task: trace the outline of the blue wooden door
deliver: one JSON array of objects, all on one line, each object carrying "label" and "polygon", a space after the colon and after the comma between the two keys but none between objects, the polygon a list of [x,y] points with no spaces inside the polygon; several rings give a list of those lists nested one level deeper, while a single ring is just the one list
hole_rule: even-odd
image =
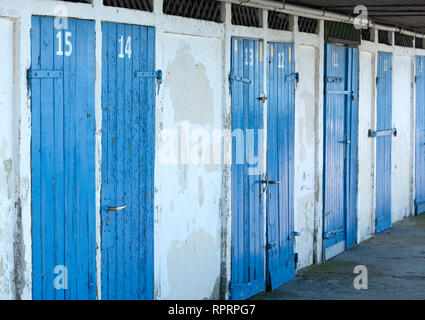
[{"label": "blue wooden door", "polygon": [[32,132],[31,143],[32,178],[32,215],[33,299],[96,299],[96,244],[95,207],[95,108],[94,93],[95,71],[95,36],[94,22],[68,19],[68,29],[55,29],[54,18],[40,17],[33,17],[31,35],[31,68],[28,74],[31,97]]},{"label": "blue wooden door", "polygon": [[416,59],[416,114],[416,127],[415,150],[415,200],[416,214],[421,214],[425,212],[425,57],[421,56],[417,56]]},{"label": "blue wooden door", "polygon": [[268,67],[268,99],[267,166],[267,239],[266,249],[267,282],[268,287],[273,290],[294,277],[297,259],[294,250],[294,238],[296,234],[294,228],[293,188],[294,184],[294,140],[295,86],[297,79],[293,54],[294,49],[293,44],[285,43],[268,43],[269,56]]},{"label": "blue wooden door", "polygon": [[324,144],[325,151],[324,156],[324,209],[323,226],[324,254],[326,260],[333,257],[352,245],[356,240],[357,156],[358,88],[358,49],[331,44],[325,44],[325,81],[324,120],[325,139]]},{"label": "blue wooden door", "polygon": [[260,102],[260,97],[263,92],[263,42],[258,40],[252,40],[232,38],[231,72],[230,77],[232,101],[232,127],[235,138],[233,142],[232,189],[232,266],[231,299],[246,299],[264,290],[265,286],[264,247],[264,219],[261,200],[261,186],[260,163],[254,159],[261,155],[259,143],[261,139],[260,131],[263,127],[263,106]]},{"label": "blue wooden door", "polygon": [[378,52],[377,103],[377,121],[376,162],[376,234],[391,227],[391,160],[392,138],[392,53]]},{"label": "blue wooden door", "polygon": [[155,108],[155,28],[109,23],[102,23],[103,39],[103,57],[102,108],[103,113],[102,132],[102,186],[101,209],[102,237],[102,299],[153,299],[153,252],[154,160]]}]

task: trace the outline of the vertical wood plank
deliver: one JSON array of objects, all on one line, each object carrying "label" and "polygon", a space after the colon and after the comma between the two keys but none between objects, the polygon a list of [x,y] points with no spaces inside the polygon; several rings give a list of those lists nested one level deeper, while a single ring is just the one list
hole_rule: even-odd
[{"label": "vertical wood plank", "polygon": [[[41,219],[42,215],[41,200],[42,196],[41,181],[41,80],[37,79],[30,79],[31,97],[31,123],[32,127],[31,150],[32,189],[32,237],[33,243],[32,247],[33,263],[33,299],[38,300],[42,299],[42,230]],[[31,71],[40,70],[40,61],[41,28],[40,17],[32,17],[31,44]]]},{"label": "vertical wood plank", "polygon": [[[65,266],[65,243],[64,232],[63,234],[65,220],[64,209],[64,193],[63,191],[65,186],[64,167],[64,125],[64,96],[63,77],[54,80],[54,88],[53,92],[54,98],[54,130],[53,134],[54,142],[54,167],[55,176],[54,193],[55,198],[54,205],[54,214],[55,222],[54,226],[55,238],[55,246],[54,251],[55,253],[54,266]],[[64,65],[63,56],[60,56],[53,52],[54,66],[53,67],[54,70],[63,70]],[[59,31],[53,27],[53,38],[54,42],[53,47],[53,51],[59,46],[59,40],[56,36]],[[65,297],[64,290],[55,290],[55,298],[62,301]],[[63,32],[60,40],[63,44]]]},{"label": "vertical wood plank", "polygon": [[[53,281],[54,259],[54,229],[50,226],[54,226],[54,213],[52,207],[54,208],[54,111],[54,96],[53,79],[42,79],[41,84],[41,142],[42,146],[41,151],[42,178],[41,182],[42,194],[42,226],[43,238],[42,242],[43,294],[43,299],[54,299]],[[53,30],[53,19],[47,18],[41,20],[41,68],[45,70],[53,70],[54,35]]]}]

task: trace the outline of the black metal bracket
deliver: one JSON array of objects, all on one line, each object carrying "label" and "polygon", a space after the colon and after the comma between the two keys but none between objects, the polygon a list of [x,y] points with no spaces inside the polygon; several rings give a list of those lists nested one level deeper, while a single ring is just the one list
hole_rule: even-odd
[{"label": "black metal bracket", "polygon": [[138,78],[155,78],[157,81],[158,86],[158,90],[157,92],[159,95],[160,88],[163,81],[162,69],[157,71],[151,72],[145,72],[141,71],[135,72],[135,77]]},{"label": "black metal bracket", "polygon": [[295,231],[293,232],[288,236],[288,240],[291,240],[292,238],[299,237],[300,235],[300,233]]},{"label": "black metal bracket", "polygon": [[28,70],[27,77],[29,79],[55,79],[60,78],[63,76],[63,72],[59,70]]}]

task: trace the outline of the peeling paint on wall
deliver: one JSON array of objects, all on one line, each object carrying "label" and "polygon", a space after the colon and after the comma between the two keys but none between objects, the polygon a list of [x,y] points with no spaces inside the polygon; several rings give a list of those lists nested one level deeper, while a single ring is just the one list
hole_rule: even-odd
[{"label": "peeling paint on wall", "polygon": [[1,72],[0,77],[0,141],[0,299],[13,299],[18,297],[15,293],[15,272],[16,268],[14,258],[15,209],[14,202],[16,195],[14,169],[14,138],[13,125],[14,121],[13,96],[13,67],[14,63],[13,40],[13,21],[0,18],[0,33],[2,36],[2,48],[0,51],[0,68]]},{"label": "peeling paint on wall", "polygon": [[[101,0],[95,0],[92,6],[69,4],[69,15],[81,19],[95,19],[100,31],[100,20],[156,26],[157,40],[157,67],[163,71],[164,82],[157,99],[156,114],[156,151],[160,151],[165,142],[164,131],[168,129],[179,131],[187,125],[191,146],[200,142],[200,137],[192,139],[189,134],[198,129],[206,129],[212,136],[212,130],[231,127],[229,89],[227,79],[230,66],[230,36],[236,36],[295,42],[295,59],[300,78],[296,94],[295,161],[295,188],[294,193],[295,229],[302,234],[296,241],[300,269],[321,260],[321,191],[323,140],[322,128],[323,24],[321,20],[318,36],[299,33],[294,23],[294,32],[267,30],[266,22],[263,28],[248,28],[230,25],[230,4],[225,4],[227,25],[161,15],[161,1],[155,1],[155,13],[119,9],[113,10],[103,8]],[[174,298],[214,299],[226,295],[230,273],[230,231],[231,212],[230,205],[231,165],[208,165],[187,163],[163,165],[157,159],[155,177],[155,297],[159,299]],[[31,298],[31,213],[30,110],[27,87],[26,72],[30,65],[30,18],[32,14],[53,15],[56,1],[26,0],[14,1],[0,0],[0,17],[11,17],[15,20],[0,18],[0,29],[3,45],[0,54],[0,179],[0,299]],[[425,50],[407,49],[368,42],[361,45],[360,76],[358,242],[363,241],[374,233],[374,141],[367,137],[367,130],[374,127],[374,55],[378,50],[394,52],[394,124],[401,134],[394,140],[393,183],[393,222],[411,214],[413,182],[412,132],[412,77],[411,58],[416,54],[425,55]],[[96,84],[98,114],[100,107],[101,85],[99,80]],[[206,156],[202,149],[192,151],[198,160]],[[102,59],[101,46],[97,46],[96,57]],[[97,63],[97,77],[101,76],[101,63]],[[97,138],[100,142],[101,132],[98,126]],[[101,121],[101,115],[96,114],[97,121]],[[196,268],[204,259],[206,264]],[[102,147],[97,145],[98,156]]]},{"label": "peeling paint on wall", "polygon": [[298,252],[299,258],[298,269],[313,264],[314,236],[314,223],[315,167],[315,110],[316,106],[315,101],[315,85],[316,79],[314,66],[316,62],[316,48],[309,46],[300,46],[295,48],[295,59],[300,76],[300,80],[296,90],[295,125],[295,180],[294,187],[295,231],[300,232],[300,237],[296,238],[296,252]]}]

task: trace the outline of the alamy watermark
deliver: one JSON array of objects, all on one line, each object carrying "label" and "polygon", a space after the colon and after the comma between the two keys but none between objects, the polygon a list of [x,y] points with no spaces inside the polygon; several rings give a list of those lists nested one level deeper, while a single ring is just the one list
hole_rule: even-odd
[{"label": "alamy watermark", "polygon": [[219,129],[207,130],[203,128],[191,128],[190,121],[184,121],[179,123],[178,129],[163,129],[160,134],[161,143],[158,152],[158,161],[162,165],[248,165],[247,172],[250,175],[260,175],[263,167],[265,150],[264,145],[266,131],[263,129]]},{"label": "alamy watermark", "polygon": [[67,290],[68,288],[68,271],[67,267],[62,265],[59,265],[54,268],[54,273],[56,276],[54,279],[54,284],[53,282],[54,289],[59,290]]},{"label": "alamy watermark", "polygon": [[354,274],[358,274],[357,275],[354,279],[353,285],[356,290],[368,290],[368,270],[366,266],[362,265],[359,265],[354,268]]}]

